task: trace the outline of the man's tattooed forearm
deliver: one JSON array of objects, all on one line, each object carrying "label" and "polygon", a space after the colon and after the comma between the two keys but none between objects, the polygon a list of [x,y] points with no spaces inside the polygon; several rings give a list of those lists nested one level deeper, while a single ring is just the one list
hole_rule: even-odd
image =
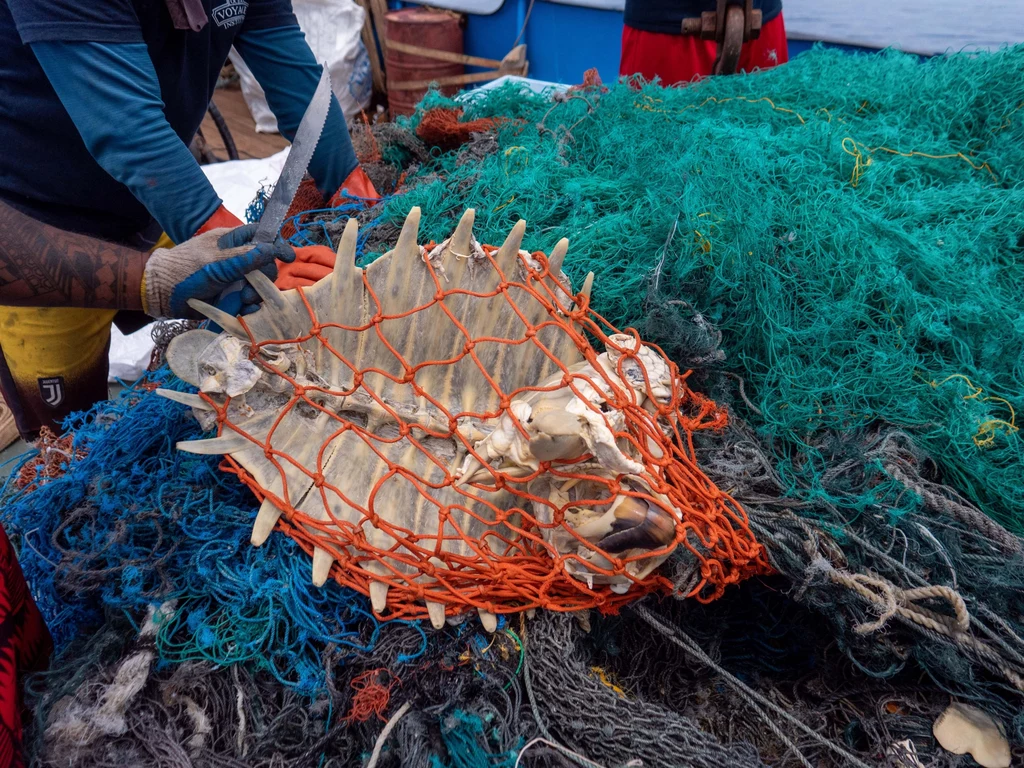
[{"label": "man's tattooed forearm", "polygon": [[140,289],[146,253],[79,234],[70,233],[37,221],[0,202],[0,305],[27,306],[66,306],[111,309],[141,309]]}]

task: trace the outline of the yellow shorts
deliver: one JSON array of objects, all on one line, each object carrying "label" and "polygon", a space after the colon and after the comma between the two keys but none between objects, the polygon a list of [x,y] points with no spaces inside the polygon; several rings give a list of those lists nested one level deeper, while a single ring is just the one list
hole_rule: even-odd
[{"label": "yellow shorts", "polygon": [[[118,312],[109,310],[51,307],[45,308],[0,306],[0,389],[15,418],[19,431],[24,439],[33,439],[43,425],[61,433],[60,424],[69,413],[87,408],[108,396],[107,379],[111,326]],[[173,244],[164,234],[155,247],[169,247]]]}]

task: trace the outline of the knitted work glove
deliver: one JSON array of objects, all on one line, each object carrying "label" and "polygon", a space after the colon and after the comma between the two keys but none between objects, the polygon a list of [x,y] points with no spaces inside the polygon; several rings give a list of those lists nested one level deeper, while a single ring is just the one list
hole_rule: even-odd
[{"label": "knitted work glove", "polygon": [[248,245],[256,229],[255,224],[232,229],[215,229],[197,236],[171,249],[155,249],[145,265],[141,289],[143,306],[147,314],[157,318],[182,318],[201,319],[200,315],[188,306],[188,300],[194,298],[213,304],[224,289],[241,280],[250,272],[260,270],[272,280],[277,278],[277,259],[288,264],[295,259],[295,253],[287,243],[279,240],[272,244]]}]

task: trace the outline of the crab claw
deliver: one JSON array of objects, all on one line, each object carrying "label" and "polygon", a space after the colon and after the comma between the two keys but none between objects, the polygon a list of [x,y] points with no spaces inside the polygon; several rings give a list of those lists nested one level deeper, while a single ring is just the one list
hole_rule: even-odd
[{"label": "crab claw", "polygon": [[676,520],[658,505],[646,499],[623,495],[612,511],[614,518],[611,522],[611,532],[597,542],[597,546],[608,553],[615,554],[632,549],[659,549],[671,544],[675,536]]}]

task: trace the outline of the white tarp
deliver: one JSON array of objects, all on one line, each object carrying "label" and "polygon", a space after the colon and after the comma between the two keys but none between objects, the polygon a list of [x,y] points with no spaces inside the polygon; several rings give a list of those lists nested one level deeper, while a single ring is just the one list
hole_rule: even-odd
[{"label": "white tarp", "polygon": [[276,184],[291,148],[287,147],[269,158],[240,160],[217,163],[202,166],[203,171],[228,210],[244,222],[246,210],[262,186],[269,188]]},{"label": "white tarp", "polygon": [[154,345],[151,335],[152,323],[127,336],[123,335],[116,325],[112,325],[109,357],[108,382],[112,383],[118,380],[130,384],[142,376],[149,364]]},{"label": "white tarp", "polygon": [[[360,38],[365,16],[364,9],[351,0],[293,0],[292,8],[309,45],[317,60],[326,63],[331,77],[332,88],[347,119],[351,118],[367,107],[372,95],[372,80],[369,56]],[[259,133],[278,133],[277,121],[267,104],[264,92],[238,53],[232,48],[229,57],[239,74],[241,90]]]}]

